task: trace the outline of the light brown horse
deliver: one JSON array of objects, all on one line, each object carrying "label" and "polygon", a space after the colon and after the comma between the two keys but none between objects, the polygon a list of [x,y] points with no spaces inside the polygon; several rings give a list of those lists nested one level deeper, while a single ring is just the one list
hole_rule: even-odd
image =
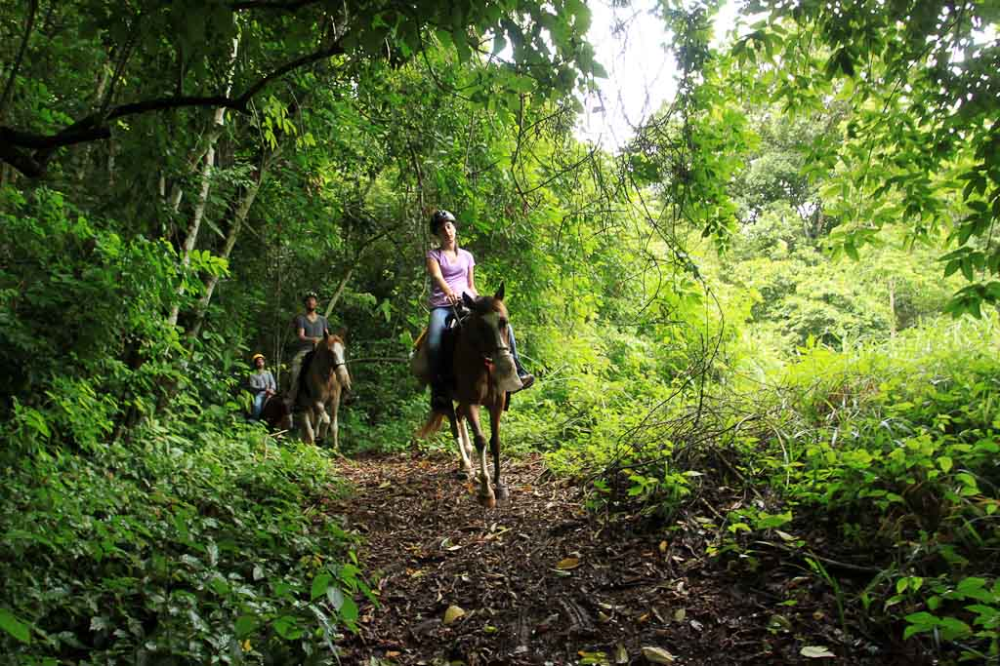
[{"label": "light brown horse", "polygon": [[[457,331],[451,363],[453,381],[451,398],[459,403],[457,410],[452,406],[445,412],[432,412],[418,435],[425,436],[437,432],[446,416],[450,422],[452,434],[456,441],[467,473],[472,474],[471,451],[463,420],[467,419],[473,430],[474,441],[480,460],[480,490],[478,496],[480,503],[490,508],[509,497],[509,492],[501,480],[500,455],[500,422],[505,406],[507,391],[515,390],[521,386],[509,346],[508,312],[503,302],[504,288],[502,284],[493,297],[480,297],[474,300],[467,295],[463,295],[463,301],[472,314],[464,319]],[[486,442],[480,420],[480,406],[488,408],[491,426],[490,449],[492,454],[494,471],[492,483],[487,469]]]},{"label": "light brown horse", "polygon": [[[299,378],[301,383],[296,399],[296,408],[302,412],[302,439],[308,443],[313,443],[318,439],[323,439],[328,429],[332,430],[333,450],[339,450],[338,411],[342,392],[350,390],[351,380],[346,366],[344,332],[328,335],[317,343]],[[332,417],[327,412],[326,405],[330,406]]]}]

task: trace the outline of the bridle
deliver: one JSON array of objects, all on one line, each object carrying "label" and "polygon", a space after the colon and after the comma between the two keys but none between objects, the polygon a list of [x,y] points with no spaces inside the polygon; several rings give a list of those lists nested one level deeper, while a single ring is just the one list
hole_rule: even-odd
[{"label": "bridle", "polygon": [[[501,332],[500,344],[492,349],[484,350],[481,349],[477,350],[481,359],[487,367],[488,371],[492,372],[494,364],[493,355],[499,352],[509,352],[509,345],[503,341]],[[475,312],[466,306],[453,303],[451,307],[456,324],[456,328],[461,329],[468,318],[482,315]],[[504,330],[507,326],[503,326]]]},{"label": "bridle", "polygon": [[[334,360],[330,365],[329,375],[333,375],[339,367],[346,366],[347,364],[346,358],[343,354],[338,357],[338,355],[334,353],[333,349],[327,348]],[[342,341],[341,343],[342,347],[343,345]]]}]

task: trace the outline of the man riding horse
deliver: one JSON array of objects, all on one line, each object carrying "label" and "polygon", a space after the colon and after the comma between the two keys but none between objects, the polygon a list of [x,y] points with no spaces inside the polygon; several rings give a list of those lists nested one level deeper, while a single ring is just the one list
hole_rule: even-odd
[{"label": "man riding horse", "polygon": [[293,356],[291,362],[289,391],[286,399],[286,403],[290,411],[294,411],[300,384],[299,378],[302,368],[303,361],[308,353],[312,351],[317,343],[329,336],[329,324],[326,318],[317,312],[318,296],[314,291],[309,291],[304,295],[303,302],[306,311],[296,316],[293,322],[293,327],[296,333],[293,343]]}]

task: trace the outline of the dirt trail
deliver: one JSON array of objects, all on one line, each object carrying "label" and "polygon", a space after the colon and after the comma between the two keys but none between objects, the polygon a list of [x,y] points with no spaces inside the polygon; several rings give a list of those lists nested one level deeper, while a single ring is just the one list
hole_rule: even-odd
[{"label": "dirt trail", "polygon": [[[380,598],[380,606],[362,605],[361,632],[345,640],[344,664],[500,664],[657,663],[646,659],[671,654],[677,664],[896,663],[885,648],[860,640],[843,647],[834,600],[809,578],[785,571],[771,583],[760,575],[751,581],[721,570],[705,557],[698,515],[682,518],[671,531],[639,532],[624,524],[609,525],[585,511],[582,490],[550,476],[539,457],[505,462],[505,476],[511,488],[511,502],[489,511],[477,505],[471,484],[456,477],[456,457],[416,457],[402,456],[345,461],[341,472],[356,485],[356,494],[329,506],[363,536],[362,564]],[[836,658],[806,658],[801,651],[808,646],[829,648]],[[444,618],[450,605],[460,607],[465,615],[446,623]],[[643,657],[643,647],[663,650]]]}]

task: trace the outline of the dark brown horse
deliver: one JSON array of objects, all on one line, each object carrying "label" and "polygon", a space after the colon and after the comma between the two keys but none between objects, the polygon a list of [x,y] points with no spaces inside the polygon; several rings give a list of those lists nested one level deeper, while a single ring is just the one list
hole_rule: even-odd
[{"label": "dark brown horse", "polygon": [[267,399],[262,410],[261,417],[267,424],[270,431],[286,431],[291,429],[291,415],[285,402],[279,395],[274,395]]},{"label": "dark brown horse", "polygon": [[[305,362],[299,378],[301,384],[296,397],[296,408],[302,412],[302,434],[304,442],[311,443],[324,437],[328,428],[332,430],[334,451],[339,450],[338,410],[342,392],[350,390],[351,380],[345,363],[345,344],[342,331],[337,334],[330,334],[319,341]],[[332,417],[327,412],[327,405],[331,407]]]},{"label": "dark brown horse", "polygon": [[[451,404],[446,412],[433,411],[419,434],[425,436],[437,432],[446,416],[449,420],[452,432],[460,451],[464,468],[472,476],[471,449],[463,420],[467,418],[473,429],[474,441],[480,460],[480,490],[478,498],[483,505],[491,508],[508,498],[509,492],[501,480],[500,459],[500,422],[504,409],[507,392],[521,387],[509,346],[508,312],[503,302],[504,288],[502,284],[493,297],[480,297],[474,300],[463,294],[463,301],[470,312],[455,332],[456,338],[451,358],[452,398],[459,403],[457,410]],[[480,421],[480,406],[489,410],[491,429],[490,445],[494,471],[492,483],[487,468],[486,441]]]}]

